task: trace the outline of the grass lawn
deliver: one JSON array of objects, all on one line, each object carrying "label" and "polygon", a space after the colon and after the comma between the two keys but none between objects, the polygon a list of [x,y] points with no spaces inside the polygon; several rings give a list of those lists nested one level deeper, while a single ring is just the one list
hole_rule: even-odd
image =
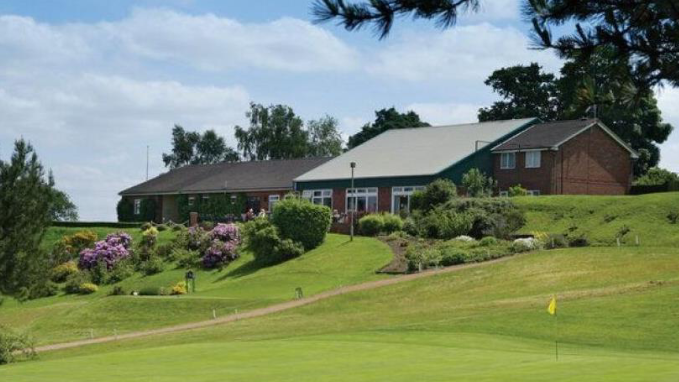
[{"label": "grass lawn", "polygon": [[[160,327],[180,323],[211,319],[213,308],[219,316],[230,314],[236,310],[243,311],[293,299],[296,287],[301,287],[306,296],[338,287],[386,277],[374,273],[391,260],[392,255],[386,244],[372,238],[358,238],[350,244],[346,236],[329,234],[324,244],[298,258],[279,265],[265,268],[253,267],[251,253],[243,253],[241,258],[220,271],[197,271],[197,293],[183,296],[106,296],[114,286],[103,286],[96,294],[84,296],[62,295],[20,303],[9,299],[0,308],[0,324],[31,332],[40,344],[62,342],[70,340],[112,335],[114,330],[121,334],[128,332]],[[184,279],[185,269],[172,269],[168,264],[168,270],[152,276],[136,275],[118,284],[128,291],[141,289],[146,286],[169,287]]]},{"label": "grass lawn", "polygon": [[584,233],[595,245],[614,245],[621,232],[629,230],[622,238],[622,244],[634,244],[637,236],[643,246],[679,246],[679,221],[672,223],[668,216],[671,212],[679,214],[679,192],[672,192],[633,196],[547,196],[511,198],[526,213],[527,225],[520,231],[527,234],[536,231],[546,231],[550,233],[564,234],[571,232],[575,234]]},{"label": "grass lawn", "polygon": [[[288,381],[385,381],[496,381],[501,380],[540,381],[677,381],[679,377],[679,250],[667,247],[629,247],[625,248],[579,248],[525,254],[503,262],[341,296],[273,315],[194,331],[97,345],[43,354],[41,360],[0,367],[0,380],[23,381],[89,381],[95,377],[102,381],[182,380],[203,381],[245,380]],[[545,312],[552,292],[559,297],[559,334],[561,357],[557,363],[554,359],[554,318]]]}]

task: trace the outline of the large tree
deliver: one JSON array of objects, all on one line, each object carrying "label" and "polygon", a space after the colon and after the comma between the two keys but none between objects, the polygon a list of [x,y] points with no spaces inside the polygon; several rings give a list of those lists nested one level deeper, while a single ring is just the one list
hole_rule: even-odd
[{"label": "large tree", "polygon": [[421,120],[418,114],[413,111],[402,113],[398,112],[393,106],[392,108],[379,110],[375,112],[375,121],[364,125],[359,132],[348,138],[348,148],[351,149],[388,130],[395,129],[423,127],[430,126],[430,124]]},{"label": "large tree", "polygon": [[41,241],[50,223],[54,195],[53,180],[46,176],[44,169],[31,145],[23,140],[15,141],[14,151],[9,161],[0,161],[0,294],[19,296],[27,296],[29,288],[45,280],[45,272],[47,268],[47,256],[40,246]]},{"label": "large tree", "polygon": [[320,157],[337,156],[341,154],[342,150],[343,140],[338,130],[338,122],[336,118],[330,116],[326,116],[320,119],[308,121],[306,127],[308,132],[309,144],[309,156],[316,157]]},{"label": "large tree", "polygon": [[[549,73],[543,73],[536,64],[498,69],[488,79],[502,78],[502,81],[490,81],[496,91],[503,96],[503,100],[479,111],[479,120],[485,120],[519,118],[532,116],[539,117],[545,121],[580,118],[584,116],[596,116],[641,154],[635,165],[635,174],[641,175],[659,162],[659,150],[656,144],[664,142],[672,130],[672,126],[662,121],[661,113],[652,92],[646,92],[645,96],[637,99],[636,92],[630,94],[625,82],[612,81],[608,76],[612,73],[624,73],[624,69],[619,68],[620,63],[611,56],[611,52],[601,51],[591,57],[588,65],[582,65],[575,59],[566,62],[558,79]],[[548,92],[536,92],[539,97],[524,97],[540,87],[552,89]]]},{"label": "large tree", "polygon": [[[536,46],[555,49],[565,58],[578,57],[585,61],[599,48],[613,49],[617,60],[630,66],[631,83],[652,85],[664,80],[675,86],[679,85],[679,5],[676,0],[524,0],[524,14],[532,20]],[[356,30],[368,25],[373,26],[380,38],[386,37],[390,31],[396,18],[410,15],[414,18],[434,20],[438,26],[445,28],[454,25],[460,13],[468,10],[474,11],[479,8],[480,0],[369,0],[348,3],[344,0],[316,0],[312,9],[317,21],[323,22],[337,19],[347,30]],[[554,30],[563,34],[555,38]]]},{"label": "large tree", "polygon": [[224,138],[220,136],[213,130],[208,130],[201,134],[197,132],[187,131],[180,125],[175,125],[172,131],[172,152],[169,154],[163,153],[162,157],[166,167],[173,169],[190,164],[211,164],[213,163],[238,161],[240,159],[238,153],[232,148],[226,145]]},{"label": "large tree", "polygon": [[499,120],[538,117],[545,121],[557,119],[560,109],[559,89],[556,84],[554,75],[550,73],[544,73],[538,64],[534,63],[527,66],[519,65],[500,69],[495,71],[485,80],[485,84],[492,87],[494,92],[498,93],[503,99],[496,102],[490,107],[480,109],[478,115],[479,121]]},{"label": "large tree", "polygon": [[306,157],[308,152],[308,132],[304,130],[302,119],[296,115],[291,107],[284,105],[271,105],[267,107],[251,102],[250,109],[246,114],[249,119],[250,125],[248,129],[236,125],[235,134],[238,143],[238,147],[242,152],[243,157],[249,160],[285,159]]},{"label": "large tree", "polygon": [[[49,212],[51,221],[78,221],[78,212],[77,207],[71,200],[69,196],[64,192],[53,188],[52,201]],[[50,173],[49,179],[53,179],[52,174]],[[53,180],[49,180],[51,181],[53,184]]]},{"label": "large tree", "polygon": [[297,116],[291,107],[284,105],[276,105],[264,106],[260,104],[252,103],[250,109],[246,114],[250,121],[250,125],[247,129],[236,125],[235,134],[238,143],[238,147],[245,159],[252,160],[285,159],[339,155],[342,150],[342,139],[337,128],[338,124],[335,118],[328,116],[307,122],[306,126],[301,118]]}]

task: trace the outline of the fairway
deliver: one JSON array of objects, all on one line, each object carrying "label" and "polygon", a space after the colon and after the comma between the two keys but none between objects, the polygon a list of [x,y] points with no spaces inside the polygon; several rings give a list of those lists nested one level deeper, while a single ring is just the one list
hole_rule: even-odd
[{"label": "fairway", "polygon": [[412,381],[493,381],[504,380],[537,381],[602,381],[675,381],[679,373],[679,356],[674,354],[609,352],[573,346],[563,346],[559,362],[555,361],[552,343],[483,335],[424,332],[391,332],[387,331],[260,341],[236,341],[212,342],[108,353],[42,362],[11,365],[0,369],[0,380],[17,382],[42,381],[59,381],[82,382],[96,380],[103,382],[116,381],[194,381],[198,382],[217,381]]},{"label": "fairway", "polygon": [[[500,380],[535,381],[677,381],[679,375],[679,251],[673,248],[585,248],[548,251],[520,255],[509,260],[335,297],[288,311],[199,330],[100,344],[41,354],[38,361],[0,367],[0,381],[89,381],[95,378],[102,381],[233,381],[252,380],[275,381],[496,381]],[[546,313],[546,306],[552,293],[559,295],[559,361],[554,360],[554,318]]]}]

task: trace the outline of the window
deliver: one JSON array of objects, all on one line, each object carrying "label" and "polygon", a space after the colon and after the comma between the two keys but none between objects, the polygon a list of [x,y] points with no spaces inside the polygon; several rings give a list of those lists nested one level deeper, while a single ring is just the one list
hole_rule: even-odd
[{"label": "window", "polygon": [[195,197],[191,196],[192,197],[188,197],[188,206],[193,206],[195,203]]},{"label": "window", "polygon": [[236,204],[237,202],[237,195],[233,194],[231,195],[230,196],[230,203],[232,204]]},{"label": "window", "polygon": [[303,190],[302,197],[307,199],[311,201],[311,202],[315,204],[324,205],[332,209],[332,189],[325,189],[323,190]]},{"label": "window", "polygon": [[524,154],[526,155],[526,160],[525,167],[528,168],[539,168],[541,165],[541,151],[528,151]]},{"label": "window", "polygon": [[210,200],[208,199],[211,198],[207,195],[203,195],[202,198],[202,202],[206,202]]},{"label": "window", "polygon": [[500,197],[508,197],[509,195],[508,191],[500,191],[499,194]]},{"label": "window", "polygon": [[516,153],[510,152],[512,153],[501,153],[501,166],[500,164],[501,169],[513,169],[515,168],[516,158]]},{"label": "window", "polygon": [[134,215],[140,215],[141,213],[141,199],[134,199]]},{"label": "window", "polygon": [[409,213],[410,211],[410,202],[412,194],[416,191],[424,190],[424,186],[406,186],[402,187],[392,187],[392,213],[397,214],[402,212]]},{"label": "window", "polygon": [[377,208],[378,196],[377,198],[378,188],[355,188],[355,189],[346,189],[346,207],[347,211],[366,212],[376,212]]},{"label": "window", "polygon": [[280,196],[278,195],[269,195],[268,200],[268,211],[271,212],[272,212],[275,204],[280,200]]},{"label": "window", "polygon": [[539,196],[540,194],[540,190],[528,190],[527,193],[527,195],[532,196]]}]

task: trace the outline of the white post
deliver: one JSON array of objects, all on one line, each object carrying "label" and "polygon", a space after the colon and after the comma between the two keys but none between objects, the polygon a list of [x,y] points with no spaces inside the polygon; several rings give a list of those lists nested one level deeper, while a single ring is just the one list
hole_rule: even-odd
[{"label": "white post", "polygon": [[213,307],[212,312],[213,319],[216,319],[216,311]]},{"label": "white post", "polygon": [[617,246],[620,247],[621,245],[620,239],[618,236],[616,239]]},{"label": "white post", "polygon": [[636,235],[635,240],[637,246],[639,246],[639,237],[640,236]]}]

